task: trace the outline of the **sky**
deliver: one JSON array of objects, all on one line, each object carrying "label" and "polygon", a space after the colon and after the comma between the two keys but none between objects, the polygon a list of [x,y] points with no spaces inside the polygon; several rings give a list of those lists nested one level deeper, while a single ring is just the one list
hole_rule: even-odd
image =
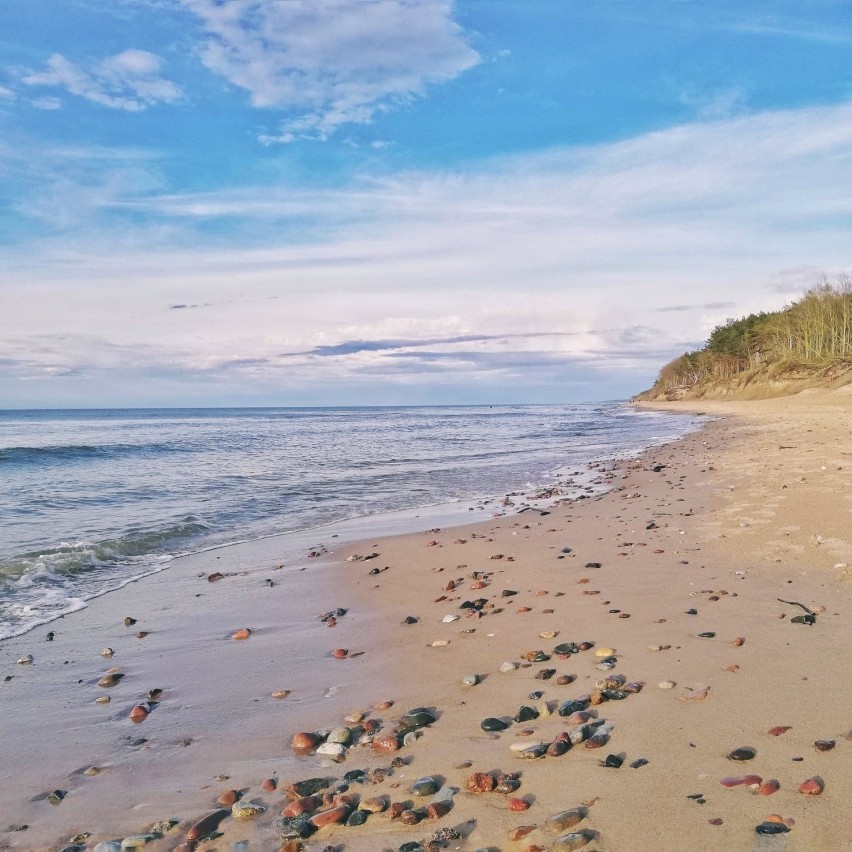
[{"label": "sky", "polygon": [[820,281],[852,271],[852,3],[845,0],[366,0],[5,0],[0,33],[0,408],[181,406],[562,403],[625,398],[650,385],[663,363],[701,344],[716,324],[754,311],[780,309]]}]

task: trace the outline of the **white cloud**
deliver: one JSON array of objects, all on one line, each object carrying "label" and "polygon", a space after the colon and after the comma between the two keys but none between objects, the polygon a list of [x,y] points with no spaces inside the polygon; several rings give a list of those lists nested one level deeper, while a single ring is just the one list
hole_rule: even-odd
[{"label": "white cloud", "polygon": [[[778,308],[821,276],[852,268],[848,223],[852,215],[852,103],[687,125],[617,143],[511,157],[462,172],[407,173],[337,189],[247,188],[215,193],[160,194],[144,160],[86,170],[87,192],[44,193],[45,217],[65,198],[74,223],[66,244],[43,245],[23,259],[4,253],[6,312],[0,312],[0,357],[79,371],[92,367],[126,373],[134,357],[153,374],[170,366],[174,376],[300,393],[311,387],[438,381],[471,387],[481,381],[519,388],[594,374],[599,398],[613,383],[635,375],[634,391],[667,359],[698,343],[717,322],[755,310]],[[210,249],[210,223],[220,216],[237,223],[245,244]],[[129,213],[135,230],[102,227],[109,213]],[[53,335],[55,348],[42,357],[27,335]],[[64,157],[62,170],[68,178],[76,172],[72,156]],[[89,335],[66,349],[60,335]],[[88,221],[88,249],[78,229]],[[204,309],[169,310],[170,305],[200,306]]]},{"label": "white cloud", "polygon": [[[146,51],[130,49],[94,64],[87,70],[69,60],[60,54],[53,54],[47,61],[43,70],[29,73],[21,79],[27,86],[58,88],[97,104],[111,108],[129,111],[140,111],[160,103],[174,103],[182,98],[182,92],[176,84],[160,76],[162,61],[158,56]],[[46,99],[41,99],[40,108],[56,108],[44,106]]]},{"label": "white cloud", "polygon": [[208,36],[201,55],[206,67],[249,93],[254,107],[281,110],[285,116],[277,132],[262,135],[263,143],[290,142],[303,137],[325,139],[344,123],[368,123],[377,112],[422,95],[428,84],[448,81],[480,61],[452,17],[451,0],[232,0],[225,4],[212,0],[181,0],[182,4],[200,18]]},{"label": "white cloud", "polygon": [[39,98],[36,98],[30,101],[31,106],[38,109],[52,111],[61,109],[62,105],[60,100],[55,97],[43,97]]}]

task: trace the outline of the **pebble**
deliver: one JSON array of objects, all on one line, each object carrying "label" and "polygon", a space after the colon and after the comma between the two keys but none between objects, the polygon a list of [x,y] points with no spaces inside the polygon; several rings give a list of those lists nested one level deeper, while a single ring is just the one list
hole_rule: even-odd
[{"label": "pebble", "polygon": [[234,820],[246,820],[251,819],[265,812],[266,808],[264,805],[258,803],[244,802],[235,802],[231,811]]},{"label": "pebble", "polygon": [[317,734],[313,732],[299,732],[292,737],[290,745],[293,750],[300,751],[310,750],[317,747],[321,741],[321,737]]},{"label": "pebble", "polygon": [[674,688],[676,686],[676,682],[669,680],[659,681],[658,686],[660,689],[667,690]]},{"label": "pebble", "polygon": [[124,677],[124,673],[116,673],[108,674],[102,677],[97,681],[97,685],[104,688],[110,688],[116,686]]},{"label": "pebble", "polygon": [[587,830],[566,834],[553,841],[552,850],[563,850],[563,852],[570,852],[581,848],[591,842],[597,836],[594,832]]},{"label": "pebble", "polygon": [[519,665],[516,663],[507,661],[502,663],[499,669],[500,673],[506,673],[515,671]]},{"label": "pebble", "polygon": [[453,614],[448,614],[443,617],[442,623],[451,623],[457,620],[459,620],[460,616]]},{"label": "pebble", "polygon": [[548,818],[543,827],[548,831],[555,833],[561,832],[568,828],[574,827],[588,815],[588,810],[581,806],[560,812]]},{"label": "pebble", "polygon": [[825,785],[822,779],[818,776],[813,776],[800,784],[798,788],[799,792],[808,795],[820,795],[824,790]]},{"label": "pebble", "polygon": [[152,833],[148,833],[144,834],[139,834],[126,837],[121,842],[120,847],[122,850],[133,849],[138,849],[143,847],[149,843],[154,841],[160,838],[160,835]]},{"label": "pebble", "polygon": [[504,730],[510,727],[508,723],[496,717],[488,717],[481,722],[480,726],[483,731],[491,732]]},{"label": "pebble", "polygon": [[290,694],[291,690],[279,690],[271,693],[271,697],[278,699],[284,699]]},{"label": "pebble", "polygon": [[242,628],[232,633],[231,638],[235,640],[245,640],[249,638],[251,634],[251,630],[248,628]]},{"label": "pebble", "polygon": [[474,686],[480,683],[480,678],[478,674],[468,674],[463,677],[462,681],[463,685],[468,686]]},{"label": "pebble", "polygon": [[605,648],[600,648],[595,651],[595,656],[599,658],[608,657],[612,656],[616,654],[616,650],[608,647],[603,647]]},{"label": "pebble", "polygon": [[740,747],[730,752],[727,756],[729,760],[738,761],[748,761],[754,759],[757,753],[755,749],[751,747]]},{"label": "pebble", "polygon": [[32,654],[28,654],[16,660],[18,665],[28,665],[34,663],[34,658]]},{"label": "pebble", "polygon": [[201,839],[216,830],[221,822],[230,812],[224,809],[220,809],[207,815],[193,825],[187,833],[186,840],[191,842]]},{"label": "pebble", "polygon": [[434,777],[428,776],[419,779],[412,784],[411,790],[413,795],[421,797],[431,795],[437,792],[441,785]]},{"label": "pebble", "polygon": [[240,794],[238,790],[233,789],[226,791],[219,796],[217,800],[217,804],[227,807],[234,805],[240,798]]},{"label": "pebble", "polygon": [[121,848],[121,843],[118,841],[104,841],[99,843],[94,847],[93,852],[120,852]]},{"label": "pebble", "polygon": [[330,757],[333,759],[345,756],[347,749],[342,743],[326,742],[317,747],[316,754]]},{"label": "pebble", "polygon": [[334,729],[328,734],[327,739],[328,743],[347,745],[351,742],[352,734],[351,730],[346,727],[339,727]]},{"label": "pebble", "polygon": [[101,650],[100,655],[106,658],[112,657],[114,655],[114,651],[111,647],[106,647]]},{"label": "pebble", "polygon": [[111,699],[110,695],[99,696],[99,697],[95,699],[95,703],[102,704],[106,704],[110,703]]}]

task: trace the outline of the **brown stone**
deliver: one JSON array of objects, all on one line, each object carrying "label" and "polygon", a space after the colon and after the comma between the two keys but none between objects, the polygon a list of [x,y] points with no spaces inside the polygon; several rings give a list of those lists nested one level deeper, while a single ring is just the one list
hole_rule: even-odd
[{"label": "brown stone", "polygon": [[331,652],[332,656],[337,659],[345,659],[348,655],[348,649],[341,648],[337,648]]},{"label": "brown stone", "polygon": [[391,735],[383,735],[375,738],[372,743],[372,750],[381,753],[392,753],[398,751],[400,747],[400,743],[398,737]]},{"label": "brown stone", "polygon": [[393,802],[388,809],[388,815],[390,820],[394,820],[400,817],[402,813],[406,811],[407,807],[404,803],[398,802]]},{"label": "brown stone", "polygon": [[261,789],[267,792],[273,792],[277,790],[277,780],[273,778],[266,778],[261,784]]},{"label": "brown stone", "polygon": [[523,799],[510,797],[507,800],[508,809],[512,811],[519,812],[527,810],[530,805],[525,801]]},{"label": "brown stone", "polygon": [[408,809],[410,810],[404,810],[400,815],[400,821],[405,825],[413,826],[419,823],[423,817],[422,813],[418,811]]},{"label": "brown stone", "polygon": [[219,796],[217,800],[217,804],[228,807],[232,806],[236,802],[240,799],[240,792],[234,789],[226,791]]},{"label": "brown stone", "polygon": [[509,830],[508,836],[510,840],[515,841],[522,839],[535,830],[536,826],[532,825],[521,825]]},{"label": "brown stone", "polygon": [[306,751],[317,747],[321,743],[321,738],[316,733],[310,732],[300,732],[295,734],[291,740],[290,747],[297,751]]},{"label": "brown stone", "polygon": [[497,783],[494,777],[486,773],[474,773],[466,779],[466,788],[468,792],[481,793],[493,791]]},{"label": "brown stone", "polygon": [[232,639],[237,640],[245,640],[249,638],[251,634],[251,630],[248,628],[243,628],[234,632],[231,636]]},{"label": "brown stone", "polygon": [[427,806],[427,817],[430,819],[439,819],[446,815],[450,810],[450,804],[445,801],[438,801],[440,802],[435,802]]},{"label": "brown stone", "polygon": [[809,795],[820,795],[824,790],[824,781],[818,776],[814,776],[801,783],[799,786],[799,792]]},{"label": "brown stone", "polygon": [[134,707],[130,712],[129,717],[131,721],[138,724],[144,721],[149,714],[149,709],[141,704]]},{"label": "brown stone", "polygon": [[358,809],[373,813],[383,813],[388,807],[388,801],[383,797],[372,797],[361,802]]},{"label": "brown stone", "polygon": [[348,806],[343,805],[315,814],[310,820],[311,824],[317,828],[321,828],[328,825],[343,823],[347,819],[352,809]]},{"label": "brown stone", "polygon": [[217,829],[219,825],[225,817],[229,815],[229,811],[221,809],[206,816],[193,825],[187,833],[186,840],[190,842],[199,840]]},{"label": "brown stone", "polygon": [[305,813],[311,813],[323,805],[323,797],[314,795],[297,799],[285,806],[281,813],[282,817],[289,818],[298,816]]}]

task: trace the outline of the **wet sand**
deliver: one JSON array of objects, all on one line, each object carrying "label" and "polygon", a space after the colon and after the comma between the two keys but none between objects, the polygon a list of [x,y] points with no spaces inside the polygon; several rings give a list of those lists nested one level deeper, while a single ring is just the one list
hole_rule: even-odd
[{"label": "wet sand", "polygon": [[[692,409],[723,416],[698,433],[614,467],[608,495],[462,526],[337,547],[327,539],[328,554],[281,564],[274,539],[186,558],[165,572],[92,602],[87,609],[0,645],[1,690],[0,849],[61,849],[75,834],[90,831],[83,848],[145,830],[159,820],[180,822],[147,850],[174,849],[229,788],[267,807],[256,819],[222,821],[223,836],[197,844],[200,850],[281,849],[276,823],[292,782],[318,776],[339,780],[348,770],[389,770],[379,783],[351,784],[350,793],[425,807],[435,796],[413,797],[411,782],[428,775],[453,792],[450,813],[409,827],[376,812],[360,827],[329,826],[305,841],[305,849],[392,850],[449,826],[459,835],[446,849],[548,850],[557,836],[542,828],[548,816],[585,803],[589,814],[571,831],[588,830],[586,850],[833,850],[846,848],[852,829],[849,652],[852,597],[852,446],[852,394],[837,390],[761,402],[692,404]],[[389,734],[402,714],[415,707],[427,707],[437,720],[396,753],[377,754],[368,744],[352,746],[341,763],[289,749],[294,733],[333,729],[358,710]],[[596,682],[611,673],[644,683],[642,690],[589,708],[611,725],[608,742],[594,750],[580,743],[561,756],[519,760],[510,745],[551,741],[574,727],[555,712],[562,703],[594,692]],[[470,774],[519,773],[520,787],[512,794],[466,792]],[[545,709],[553,713],[486,734],[479,725],[487,717],[511,719],[522,705]],[[778,780],[781,789],[767,797],[745,786],[724,788],[719,779],[743,774]],[[158,687],[162,698],[141,725],[128,720],[130,709]],[[784,835],[758,836],[754,828],[772,813],[790,821]],[[560,658],[552,649],[567,642],[593,642],[593,648]],[[822,795],[804,795],[797,787],[815,775],[825,783]],[[95,684],[114,665],[126,676],[112,689]],[[736,763],[726,755],[743,746],[757,750],[754,759]],[[805,609],[777,598],[800,603],[817,614],[814,625],[792,623]],[[598,670],[604,646],[616,650],[612,672]],[[339,607],[348,610],[331,629],[317,617]],[[536,826],[520,840],[509,840],[512,828]],[[599,765],[610,755],[625,758],[620,768]],[[229,638],[243,626],[253,631],[245,642]],[[57,806],[46,799],[56,789],[68,792]],[[260,789],[267,778],[279,779],[278,792]],[[530,663],[524,657],[540,650],[551,659]],[[459,605],[486,599],[478,614]],[[707,686],[704,700],[679,700]],[[522,799],[528,810],[511,811],[509,799]],[[834,740],[834,749],[818,751],[816,740]],[[469,673],[481,676],[475,687],[461,683]],[[230,576],[208,583],[214,570]],[[14,663],[29,653],[34,665]]]}]

